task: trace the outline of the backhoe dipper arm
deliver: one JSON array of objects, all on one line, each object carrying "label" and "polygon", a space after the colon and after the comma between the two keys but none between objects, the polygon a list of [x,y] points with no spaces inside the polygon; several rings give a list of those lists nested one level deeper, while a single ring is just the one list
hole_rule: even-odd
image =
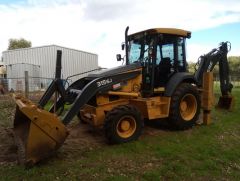
[{"label": "backhoe dipper arm", "polygon": [[219,63],[219,67],[220,87],[222,95],[223,96],[228,96],[231,91],[233,87],[234,86],[230,83],[229,76],[229,66],[227,58],[227,54],[230,50],[231,46],[230,42],[222,42],[219,47],[214,49],[205,55],[201,56],[200,57],[198,62],[195,67],[195,78],[198,84],[198,86],[202,86],[203,82],[203,73],[206,72],[211,72],[217,63]]}]

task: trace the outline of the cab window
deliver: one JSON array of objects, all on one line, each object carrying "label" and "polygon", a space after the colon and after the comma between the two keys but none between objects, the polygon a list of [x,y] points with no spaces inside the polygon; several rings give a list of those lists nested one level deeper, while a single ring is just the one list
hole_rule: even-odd
[{"label": "cab window", "polygon": [[[160,46],[160,45],[157,46],[156,61],[157,66],[161,61],[163,57],[163,59],[165,58],[169,58],[172,65],[173,65],[174,59],[174,44],[172,43],[168,44],[164,44]],[[162,57],[161,55],[162,53]]]},{"label": "cab window", "polygon": [[162,45],[162,57],[165,58],[170,58],[171,63],[173,66],[174,58],[174,44],[170,43],[172,44],[168,44]]}]

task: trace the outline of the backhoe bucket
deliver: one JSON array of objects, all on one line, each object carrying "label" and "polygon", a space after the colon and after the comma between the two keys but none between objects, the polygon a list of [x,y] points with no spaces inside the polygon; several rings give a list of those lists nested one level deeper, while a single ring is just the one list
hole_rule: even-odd
[{"label": "backhoe bucket", "polygon": [[66,138],[68,134],[66,127],[62,124],[56,115],[47,111],[43,110],[39,108],[30,101],[24,98],[20,97],[15,97],[16,103],[17,104],[14,122],[14,135],[16,143],[18,147],[18,153],[19,163],[26,166],[32,166],[39,161],[51,155],[62,145]]},{"label": "backhoe bucket", "polygon": [[233,109],[234,101],[234,97],[229,95],[230,96],[220,96],[219,99],[217,106],[217,108],[223,108],[221,109],[231,110]]}]

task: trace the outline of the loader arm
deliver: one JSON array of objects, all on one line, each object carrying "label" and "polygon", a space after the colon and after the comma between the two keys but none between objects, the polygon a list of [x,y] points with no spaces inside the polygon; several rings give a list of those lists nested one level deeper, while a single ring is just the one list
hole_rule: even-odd
[{"label": "loader arm", "polygon": [[39,102],[38,107],[43,108],[45,108],[44,107],[50,99],[52,95],[56,92],[60,93],[61,97],[65,97],[65,90],[63,84],[62,85],[61,75],[62,61],[61,63],[62,56],[62,52],[61,50],[57,50],[56,68],[55,71],[55,78],[51,83],[47,90],[46,90],[44,94],[41,98]]}]

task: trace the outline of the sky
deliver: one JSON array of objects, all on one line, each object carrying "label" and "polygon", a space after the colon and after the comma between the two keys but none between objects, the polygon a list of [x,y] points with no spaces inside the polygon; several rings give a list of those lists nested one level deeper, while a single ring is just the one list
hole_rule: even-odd
[{"label": "sky", "polygon": [[120,53],[124,56],[124,52],[121,49],[121,44],[124,40],[124,33],[126,26],[130,26],[129,34],[146,29],[161,27],[178,28],[188,30],[192,32],[192,38],[187,41],[187,60],[196,62],[199,56],[208,52],[219,45],[223,41],[230,41],[232,44],[232,49],[229,55],[240,56],[240,0],[187,0],[183,1],[175,0],[103,0],[6,0],[0,0],[0,52],[5,51],[8,46],[8,40],[11,38],[23,38],[32,42],[32,46],[39,46],[55,44],[62,46],[81,50],[98,54],[99,64],[102,67],[112,67],[122,64],[116,61],[116,54]]}]

